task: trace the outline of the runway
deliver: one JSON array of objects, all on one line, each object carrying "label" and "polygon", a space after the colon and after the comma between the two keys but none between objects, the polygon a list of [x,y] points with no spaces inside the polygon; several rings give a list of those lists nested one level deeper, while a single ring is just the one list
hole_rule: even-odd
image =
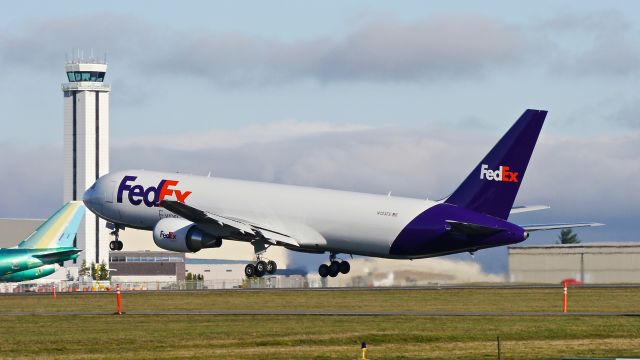
[{"label": "runway", "polygon": [[[548,317],[552,316],[563,317],[618,317],[627,316],[636,317],[640,316],[640,312],[571,312],[567,313],[557,312],[428,312],[394,311],[385,312],[377,311],[360,312],[356,311],[324,311],[302,310],[188,310],[171,310],[169,311],[134,311],[126,312],[122,315],[137,316],[250,316],[318,316],[363,317],[484,317]],[[0,317],[25,316],[105,316],[118,315],[113,312],[103,311],[72,311],[70,312],[28,312],[0,313]]]}]

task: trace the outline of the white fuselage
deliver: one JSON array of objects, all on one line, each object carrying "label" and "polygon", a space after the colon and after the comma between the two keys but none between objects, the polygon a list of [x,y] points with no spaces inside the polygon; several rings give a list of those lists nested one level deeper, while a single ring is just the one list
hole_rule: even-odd
[{"label": "white fuselage", "polygon": [[215,178],[182,174],[171,174],[140,170],[111,173],[99,179],[93,187],[95,199],[90,201],[92,210],[114,223],[137,228],[151,230],[160,219],[176,215],[156,205],[161,199],[159,184],[164,180],[171,183],[165,186],[164,200],[183,200],[185,204],[218,215],[246,220],[264,227],[278,230],[296,239],[302,250],[329,251],[344,253],[382,257],[392,257],[389,252],[392,243],[407,224],[436,202],[425,200],[277,184]]}]

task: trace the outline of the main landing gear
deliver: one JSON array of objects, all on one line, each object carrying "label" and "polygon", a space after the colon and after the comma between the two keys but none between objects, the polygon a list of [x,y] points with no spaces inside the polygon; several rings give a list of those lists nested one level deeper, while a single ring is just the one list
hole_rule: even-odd
[{"label": "main landing gear", "polygon": [[348,261],[343,260],[337,261],[335,253],[330,253],[330,265],[325,264],[321,264],[319,267],[318,272],[321,277],[324,278],[328,276],[332,277],[336,277],[340,273],[345,274],[349,273],[350,269],[350,265]]},{"label": "main landing gear", "polygon": [[257,260],[256,264],[248,264],[245,268],[245,276],[249,278],[254,277],[260,278],[266,274],[274,274],[277,270],[277,265],[275,261],[269,260],[264,262],[262,255],[266,252],[267,246],[264,241],[258,240],[254,240],[252,243]]},{"label": "main landing gear", "polygon": [[255,265],[253,264],[248,264],[245,268],[245,274],[248,278],[253,277],[261,277],[267,274],[274,274],[277,270],[277,266],[276,262],[271,260],[267,261],[260,259],[259,258]]},{"label": "main landing gear", "polygon": [[[109,249],[112,251],[121,251],[123,248],[123,242],[119,240],[119,232],[120,228],[117,224],[113,224],[113,229],[110,233],[110,235],[114,236],[115,240],[111,241],[109,244]],[[112,227],[110,227],[108,222],[107,227],[111,229]]]}]

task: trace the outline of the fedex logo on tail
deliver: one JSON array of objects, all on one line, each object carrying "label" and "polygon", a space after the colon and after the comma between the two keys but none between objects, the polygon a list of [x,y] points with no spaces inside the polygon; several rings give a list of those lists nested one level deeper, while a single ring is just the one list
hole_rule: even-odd
[{"label": "fedex logo on tail", "polygon": [[480,179],[484,179],[489,180],[501,182],[518,182],[518,172],[514,172],[510,170],[509,166],[501,166],[496,170],[490,170],[487,164],[481,164]]},{"label": "fedex logo on tail", "polygon": [[135,176],[124,176],[118,188],[117,195],[117,202],[122,204],[124,195],[126,191],[128,200],[132,205],[137,206],[143,203],[148,207],[158,207],[160,201],[168,197],[174,197],[177,201],[183,202],[193,193],[190,191],[184,191],[174,188],[178,185],[179,181],[175,180],[169,180],[165,179],[161,180],[157,186],[152,186],[145,189],[141,184],[131,184],[138,178]]}]

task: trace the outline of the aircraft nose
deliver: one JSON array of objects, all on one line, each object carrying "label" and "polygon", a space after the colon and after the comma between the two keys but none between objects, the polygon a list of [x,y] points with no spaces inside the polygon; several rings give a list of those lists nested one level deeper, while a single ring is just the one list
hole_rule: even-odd
[{"label": "aircraft nose", "polygon": [[96,189],[96,183],[94,183],[91,187],[84,192],[83,197],[83,201],[86,207],[87,206],[89,209],[94,210],[97,206],[99,203],[100,205],[99,193]]}]

